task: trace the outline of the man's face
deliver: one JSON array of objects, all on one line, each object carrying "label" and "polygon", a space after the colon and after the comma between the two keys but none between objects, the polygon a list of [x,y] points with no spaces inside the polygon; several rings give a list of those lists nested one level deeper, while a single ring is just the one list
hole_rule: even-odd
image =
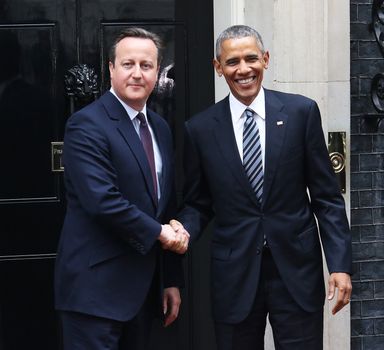
[{"label": "man's face", "polygon": [[214,65],[217,72],[220,76],[224,75],[227,83],[233,95],[245,105],[250,105],[258,94],[262,84],[264,69],[268,69],[269,58],[269,54],[267,50],[263,55],[257,44],[255,38],[251,37],[228,39],[222,42],[221,49],[221,54],[219,60],[214,59]]},{"label": "man's face", "polygon": [[128,37],[121,40],[116,46],[116,55],[114,63],[110,62],[109,66],[111,81],[111,85],[118,96],[122,100],[135,110],[140,111],[144,106],[156,83],[159,69],[157,61],[158,57],[158,51],[153,41],[149,39]]}]

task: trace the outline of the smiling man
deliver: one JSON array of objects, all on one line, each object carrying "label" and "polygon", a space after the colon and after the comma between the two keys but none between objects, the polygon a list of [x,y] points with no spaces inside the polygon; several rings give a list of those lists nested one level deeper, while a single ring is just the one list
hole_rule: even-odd
[{"label": "smiling man", "polygon": [[351,238],[342,196],[331,165],[324,139],[319,110],[315,102],[306,97],[264,89],[262,85],[264,71],[268,68],[269,56],[257,31],[250,27],[241,25],[228,28],[217,38],[214,65],[219,76],[224,76],[230,90],[229,96],[186,122],[185,170],[185,204],[178,217],[193,240],[197,239],[209,221],[215,219],[211,245],[211,292],[218,350],[264,350],[264,335],[267,316],[272,326],[276,350],[322,350],[323,308],[325,296],[321,244],[322,243],[330,273],[328,299],[336,299],[333,314],[348,304],[351,293]]},{"label": "smiling man", "polygon": [[55,301],[62,323],[63,350],[100,350],[104,349],[125,350],[144,350],[147,346],[152,319],[158,309],[166,327],[178,317],[180,301],[179,286],[183,283],[180,258],[170,251],[185,253],[189,238],[180,231],[176,233],[169,225],[160,225],[170,219],[175,206],[173,150],[171,133],[164,119],[146,107],[146,102],[156,83],[161,59],[161,42],[157,35],[140,28],[128,28],[118,35],[112,45],[109,58],[111,89],[97,100],[74,114],[67,122],[64,143],[64,173],[67,197],[67,209],[57,254],[55,276]]}]

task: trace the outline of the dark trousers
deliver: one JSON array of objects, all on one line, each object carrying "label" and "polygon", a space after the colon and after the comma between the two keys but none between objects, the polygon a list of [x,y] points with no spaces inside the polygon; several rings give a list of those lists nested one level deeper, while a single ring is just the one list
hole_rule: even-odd
[{"label": "dark trousers", "polygon": [[217,350],[260,350],[264,349],[264,338],[267,314],[272,328],[274,341],[276,350],[323,350],[323,309],[313,313],[309,313],[302,310],[292,298],[285,286],[280,276],[271,254],[267,247],[263,252],[260,281],[259,286],[251,312],[245,320],[238,324],[230,324],[216,323],[215,326],[217,345]]},{"label": "dark trousers", "polygon": [[98,317],[81,313],[64,311],[59,312],[62,328],[63,350],[146,350],[149,344],[152,321],[154,317],[153,299],[148,297],[139,313],[131,320],[124,322]]}]

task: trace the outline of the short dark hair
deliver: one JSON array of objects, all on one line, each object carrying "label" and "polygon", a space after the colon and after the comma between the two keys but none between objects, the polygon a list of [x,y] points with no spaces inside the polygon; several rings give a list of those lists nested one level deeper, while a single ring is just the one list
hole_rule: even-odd
[{"label": "short dark hair", "polygon": [[115,38],[110,48],[109,53],[109,61],[114,65],[115,60],[116,56],[116,47],[119,42],[125,38],[130,37],[147,39],[152,40],[156,47],[158,56],[157,62],[159,66],[161,62],[162,58],[163,43],[159,35],[142,28],[136,27],[128,27],[121,31]]},{"label": "short dark hair", "polygon": [[221,54],[221,46],[224,41],[230,39],[237,39],[247,37],[251,37],[255,38],[257,44],[262,53],[266,52],[265,51],[263,41],[261,36],[256,30],[251,27],[244,25],[236,25],[229,27],[222,32],[218,37],[216,41],[216,58],[219,59]]}]

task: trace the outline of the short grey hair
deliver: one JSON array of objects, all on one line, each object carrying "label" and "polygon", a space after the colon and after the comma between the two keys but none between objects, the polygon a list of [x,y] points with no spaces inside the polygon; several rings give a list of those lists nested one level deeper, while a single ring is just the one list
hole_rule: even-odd
[{"label": "short grey hair", "polygon": [[238,38],[251,37],[255,38],[257,44],[260,50],[264,53],[265,51],[263,41],[261,35],[254,29],[248,26],[244,25],[235,25],[230,27],[229,27],[222,32],[218,37],[216,41],[216,58],[219,59],[221,54],[221,50],[222,44],[225,40]]}]

